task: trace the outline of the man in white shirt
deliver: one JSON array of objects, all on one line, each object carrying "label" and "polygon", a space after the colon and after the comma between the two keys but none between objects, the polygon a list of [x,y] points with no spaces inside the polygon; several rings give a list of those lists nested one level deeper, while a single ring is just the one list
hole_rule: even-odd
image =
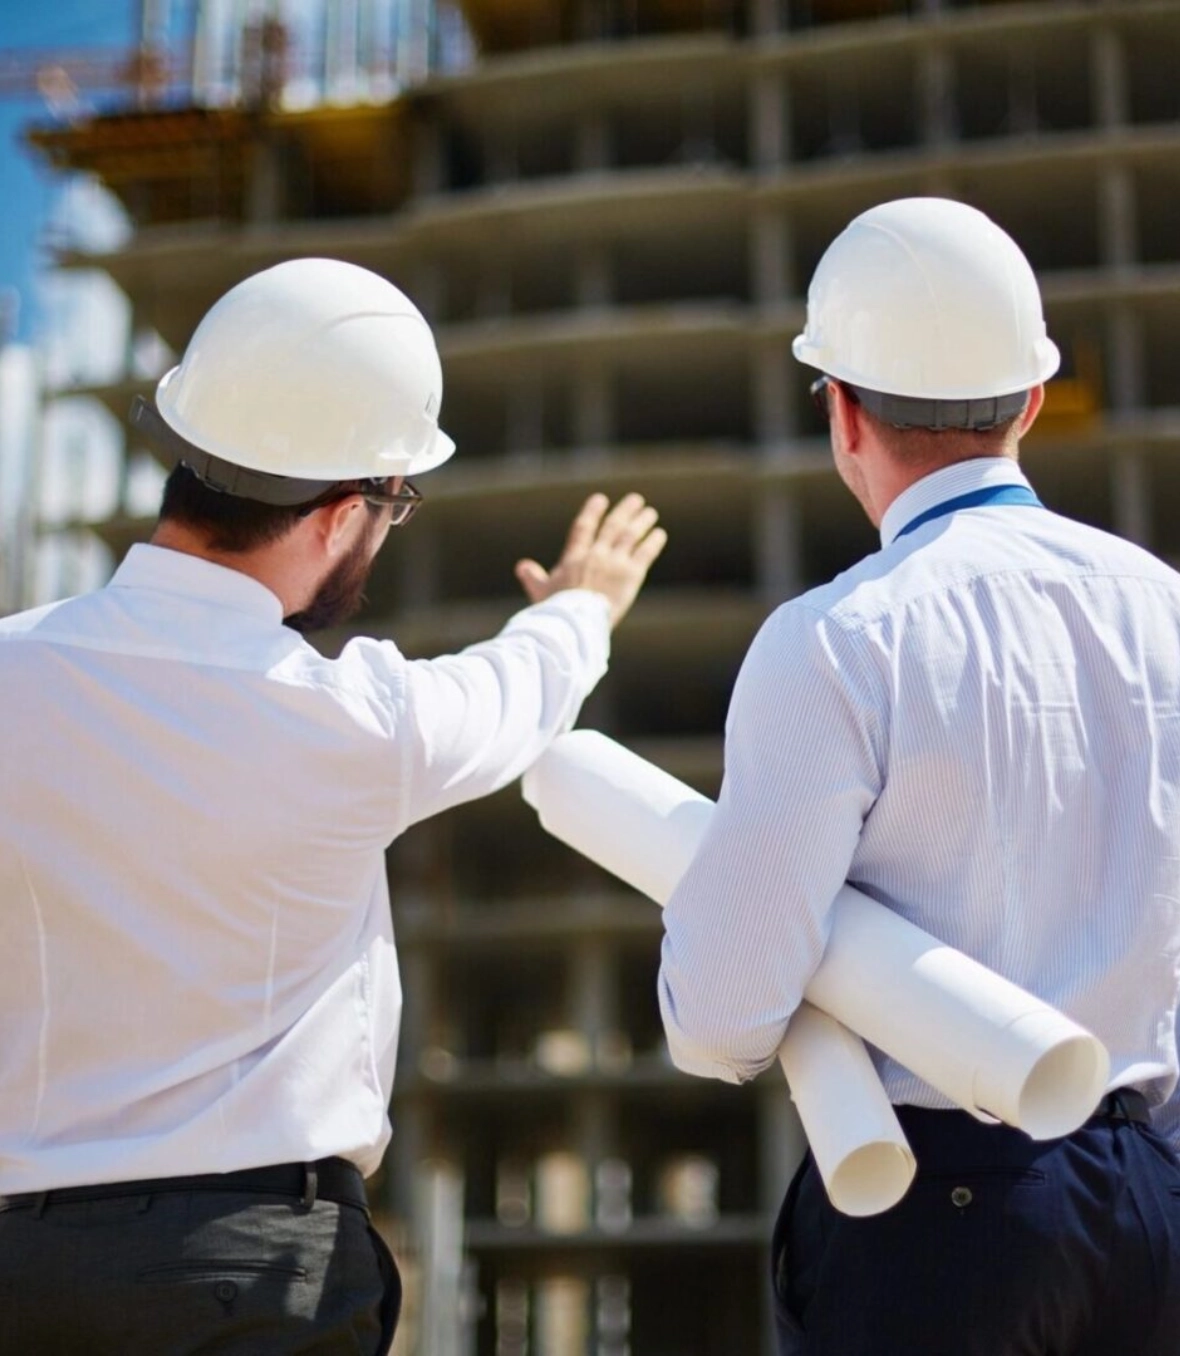
[{"label": "man in white shirt", "polygon": [[406,476],[434,469],[454,448],[437,424],[442,378],[430,330],[410,302],[386,280],[338,261],[296,260],[245,280],[213,308],[137,423],[177,456],[152,544],[134,547],[105,589],[0,622],[0,1259],[0,1350],[44,1356],[386,1352],[401,1299],[395,1264],[369,1223],[363,1184],[385,1147],[401,1001],[383,851],[408,825],[511,782],[570,724],[607,664],[610,629],[625,615],[665,537],[640,497],[588,499],[552,572],[527,559],[516,570],[530,603],[493,639],[437,661],[407,661],[391,642],[354,639],[336,661],[322,657],[299,632],[341,621],[356,607],[372,561],[391,525],[408,521],[422,497]]},{"label": "man in white shirt", "polygon": [[1018,442],[1035,420],[1059,355],[1046,333],[1034,275],[1015,243],[978,211],[940,199],[885,203],[853,221],[819,262],[795,356],[822,373],[812,390],[829,417],[836,469],[881,532],[881,552],[774,612],[752,645],[736,684],[727,723],[724,785],[703,846],[667,907],[659,996],[673,1058],[686,1071],[739,1083],[769,1065],[824,949],[833,899],[844,880],[1071,1015],[1102,1038],[1112,1055],[1110,1091],[1095,1117],[1070,1138],[1037,1144],[1019,1131],[973,1119],[893,1060],[875,1059],[917,1157],[918,1179],[898,1207],[872,1219],[845,1218],[832,1208],[809,1158],[792,1183],[775,1232],[772,1259],[780,1352],[822,1356],[1174,1356],[1180,1331],[1180,1165],[1152,1118],[1177,1087],[1175,1020],[1180,983],[1180,576],[1137,547],[1044,509],[1017,465]]}]

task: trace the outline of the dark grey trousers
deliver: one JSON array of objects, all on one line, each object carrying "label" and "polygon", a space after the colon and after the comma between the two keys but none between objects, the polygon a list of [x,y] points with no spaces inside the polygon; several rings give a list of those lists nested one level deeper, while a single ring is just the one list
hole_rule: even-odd
[{"label": "dark grey trousers", "polygon": [[123,1196],[98,1200],[55,1202],[51,1193],[43,1209],[0,1210],[0,1356],[272,1356],[384,1356],[391,1345],[402,1293],[394,1260],[361,1207],[320,1199],[307,1208],[296,1198],[207,1190]]}]

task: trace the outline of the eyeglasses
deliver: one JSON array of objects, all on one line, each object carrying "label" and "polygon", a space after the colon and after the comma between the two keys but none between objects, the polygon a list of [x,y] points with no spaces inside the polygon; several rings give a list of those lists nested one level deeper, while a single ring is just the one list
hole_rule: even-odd
[{"label": "eyeglasses", "polygon": [[379,507],[391,506],[390,526],[400,527],[410,520],[423,502],[423,494],[407,479],[396,492],[373,489],[367,489],[359,491],[366,503]]},{"label": "eyeglasses", "polygon": [[423,501],[423,495],[410,481],[404,480],[397,491],[390,491],[380,487],[392,483],[392,479],[384,481],[363,481],[343,490],[333,488],[324,495],[302,506],[298,511],[299,517],[305,517],[316,510],[354,495],[359,495],[366,503],[376,507],[391,507],[390,526],[399,527],[410,521]]}]

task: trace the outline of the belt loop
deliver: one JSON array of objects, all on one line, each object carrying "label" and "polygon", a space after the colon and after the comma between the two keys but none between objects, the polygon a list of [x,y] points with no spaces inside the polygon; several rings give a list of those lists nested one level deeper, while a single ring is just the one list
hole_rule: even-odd
[{"label": "belt loop", "polygon": [[302,1200],[304,1208],[310,1210],[314,1205],[317,1199],[318,1183],[317,1167],[315,1163],[304,1163],[304,1190]]},{"label": "belt loop", "polygon": [[43,1216],[49,1199],[49,1192],[45,1191],[38,1194],[33,1209],[33,1217],[39,1219]]}]

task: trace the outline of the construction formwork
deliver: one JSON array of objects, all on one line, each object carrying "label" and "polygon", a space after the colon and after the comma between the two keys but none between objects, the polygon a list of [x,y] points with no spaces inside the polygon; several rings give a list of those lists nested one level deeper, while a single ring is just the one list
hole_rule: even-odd
[{"label": "construction formwork", "polygon": [[[242,276],[292,255],[327,254],[382,271],[416,298],[436,327],[447,377],[442,423],[460,444],[456,461],[426,483],[428,507],[379,558],[361,630],[393,637],[410,655],[438,653],[488,635],[518,604],[511,566],[518,555],[556,555],[568,519],[588,491],[640,490],[659,507],[671,540],[583,717],[712,795],[719,785],[724,711],[741,655],[767,610],[873,550],[876,536],[832,472],[824,431],[790,352],[809,275],[830,238],[857,212],[886,198],[931,193],[959,197],[985,210],[1020,240],[1042,279],[1050,330],[1067,355],[1023,460],[1047,503],[1180,561],[1180,239],[1173,207],[1180,181],[1180,8],[1178,0],[910,0],[619,0],[615,3],[471,0],[463,6],[479,55],[466,70],[432,76],[388,101],[295,110],[274,106],[137,110],[36,132],[34,142],[57,165],[94,171],[118,193],[138,226],[127,246],[99,257],[63,253],[62,266],[103,266],[130,297],[137,329],[157,331],[178,352],[208,304]],[[390,852],[391,885],[407,1000],[392,1149],[377,1194],[388,1218],[414,1218],[414,1182],[434,1183],[429,1198],[463,1202],[462,1260],[446,1273],[457,1321],[448,1343],[481,1356],[724,1356],[770,1350],[765,1248],[794,1148],[785,1088],[776,1074],[739,1090],[681,1077],[667,1063],[655,1000],[659,913],[547,837],[513,789],[416,828]],[[93,526],[118,554],[150,525],[120,513]],[[118,415],[152,383],[130,377],[89,391]],[[426,1277],[415,1300],[441,1291]]]}]

